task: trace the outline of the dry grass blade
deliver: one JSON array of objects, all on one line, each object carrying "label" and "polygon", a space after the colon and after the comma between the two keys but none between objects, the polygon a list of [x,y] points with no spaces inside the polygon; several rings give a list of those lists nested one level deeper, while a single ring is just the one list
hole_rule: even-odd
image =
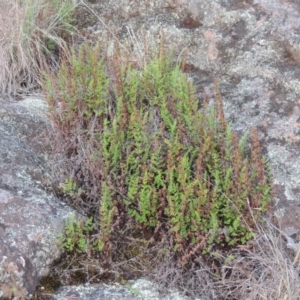
[{"label": "dry grass blade", "polygon": [[253,243],[253,251],[237,251],[235,254],[236,259],[231,262],[229,266],[224,266],[223,271],[225,274],[225,278],[218,288],[222,291],[223,295],[227,295],[225,299],[287,299],[300,299],[299,282],[299,268],[296,268],[290,254],[288,253],[281,235],[279,235],[277,230],[267,221],[265,225],[257,226],[259,234]]},{"label": "dry grass blade", "polygon": [[22,1],[14,0],[10,1],[4,0],[0,0],[0,94],[15,95],[19,93],[28,91],[38,87],[40,83],[40,72],[42,64],[46,62],[53,66],[57,63],[57,50],[64,46],[64,41],[61,36],[62,32],[72,31],[72,26],[70,20],[71,13],[75,6],[71,2],[67,1],[63,2],[54,0],[26,0]]},{"label": "dry grass blade", "polygon": [[264,225],[257,225],[258,234],[255,240],[251,241],[248,247],[235,248],[229,252],[220,252],[216,253],[214,261],[204,259],[200,256],[193,265],[189,265],[188,268],[180,270],[169,261],[162,265],[153,274],[154,279],[161,284],[162,290],[166,290],[166,286],[170,289],[179,288],[182,293],[187,295],[194,299],[198,297],[201,299],[228,299],[267,300],[280,299],[293,300],[300,299],[299,280],[299,253],[288,252],[286,248],[286,244],[283,236],[279,234],[279,230],[266,221]]}]

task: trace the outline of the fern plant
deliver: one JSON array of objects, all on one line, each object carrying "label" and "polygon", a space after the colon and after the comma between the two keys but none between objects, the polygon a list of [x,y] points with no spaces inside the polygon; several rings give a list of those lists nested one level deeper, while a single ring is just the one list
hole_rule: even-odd
[{"label": "fern plant", "polygon": [[70,252],[77,251],[75,252],[81,253],[85,251],[88,245],[87,236],[90,234],[94,227],[92,218],[90,218],[85,221],[79,220],[75,220],[75,214],[73,213],[65,222],[65,229],[64,233],[59,238],[59,245],[66,250]]},{"label": "fern plant", "polygon": [[[267,210],[272,197],[270,184],[271,180],[261,153],[257,131],[250,129],[251,142],[245,134],[240,141],[225,120],[221,95],[216,81],[216,96],[212,105],[205,102],[200,110],[194,87],[182,71],[180,64],[172,64],[172,55],[166,55],[163,49],[139,70],[129,63],[119,63],[118,56],[108,61],[100,57],[100,48],[83,45],[77,55],[73,50],[70,60],[64,61],[57,75],[47,74],[45,81],[45,92],[57,128],[68,141],[73,140],[72,148],[68,142],[68,156],[78,162],[71,171],[77,174],[77,185],[81,187],[83,205],[89,204],[91,212],[99,222],[99,235],[98,250],[110,252],[117,235],[143,236],[146,231],[163,248],[168,247],[170,253],[174,252],[180,264],[186,263],[198,253],[208,252],[212,249],[246,243],[254,234],[255,222],[259,221],[261,214]],[[59,102],[63,108],[58,115],[56,108]],[[107,70],[112,74],[111,80],[107,74]],[[251,146],[245,150],[248,142]]]}]

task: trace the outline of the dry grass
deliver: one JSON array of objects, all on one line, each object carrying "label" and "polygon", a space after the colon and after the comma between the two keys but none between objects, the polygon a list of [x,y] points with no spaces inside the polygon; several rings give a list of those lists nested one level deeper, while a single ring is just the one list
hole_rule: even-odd
[{"label": "dry grass", "polygon": [[281,235],[279,230],[270,223],[266,222],[263,226],[259,226],[257,237],[247,245],[238,248],[225,253],[218,252],[214,254],[215,259],[206,260],[202,257],[197,258],[194,264],[185,269],[180,270],[170,262],[166,262],[153,276],[156,281],[160,282],[160,285],[164,291],[166,286],[171,289],[179,288],[183,294],[188,295],[193,299],[222,299],[238,300],[242,299],[253,300],[272,300],[276,299],[285,300],[293,300],[300,299],[299,278],[300,267],[299,252],[293,252],[286,248],[286,239]]},{"label": "dry grass", "polygon": [[0,0],[0,94],[15,95],[19,93],[23,93],[39,86],[40,80],[40,70],[43,63],[46,62],[55,66],[57,59],[57,53],[61,47],[65,44],[63,37],[66,33],[72,31],[72,26],[70,22],[71,11],[76,6],[67,1],[47,0]]},{"label": "dry grass", "polygon": [[227,299],[232,299],[232,297],[239,299],[260,299],[264,300],[269,299],[280,299],[285,300],[300,299],[299,280],[299,253],[293,253],[286,248],[286,238],[281,236],[279,230],[275,228],[272,224],[267,222],[264,226],[259,226],[258,229],[259,234],[253,243],[253,249],[241,249],[237,251],[235,260],[229,265],[222,268],[223,278],[220,288],[222,289],[224,295],[228,295]]}]

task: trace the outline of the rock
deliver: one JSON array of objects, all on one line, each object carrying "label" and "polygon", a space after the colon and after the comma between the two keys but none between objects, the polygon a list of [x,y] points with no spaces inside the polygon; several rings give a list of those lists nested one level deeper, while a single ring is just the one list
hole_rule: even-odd
[{"label": "rock", "polygon": [[75,299],[88,300],[100,299],[103,300],[133,300],[144,299],[136,295],[124,287],[113,285],[108,286],[106,285],[81,285],[79,286],[66,286],[59,288],[57,292],[53,296],[52,300],[63,300],[67,297],[74,297]]},{"label": "rock", "polygon": [[[172,291],[166,295],[161,295],[158,291],[157,286],[153,282],[143,279],[129,281],[125,286],[111,285],[110,286],[104,285],[96,285],[74,286],[65,286],[58,289],[53,296],[53,300],[63,300],[69,296],[78,297],[75,299],[86,300],[93,300],[97,299],[106,300],[150,300],[187,300],[189,298],[181,296],[178,292]],[[200,300],[199,298],[194,300]]]},{"label": "rock", "polygon": [[28,299],[35,292],[36,286],[40,278],[48,273],[48,266],[59,256],[60,252],[56,244],[58,233],[62,232],[64,219],[70,215],[71,209],[65,205],[44,189],[42,182],[47,175],[46,164],[42,156],[38,155],[37,137],[45,126],[46,120],[45,112],[46,106],[44,102],[37,98],[28,98],[18,102],[7,102],[1,99],[0,120],[0,204],[0,298]]}]

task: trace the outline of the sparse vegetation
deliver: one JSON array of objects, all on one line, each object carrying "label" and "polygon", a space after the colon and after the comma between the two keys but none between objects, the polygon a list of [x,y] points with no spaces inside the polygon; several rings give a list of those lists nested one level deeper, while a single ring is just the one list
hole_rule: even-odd
[{"label": "sparse vegetation", "polygon": [[214,259],[207,262],[202,256],[198,258],[196,263],[188,268],[178,269],[176,265],[169,261],[162,265],[154,276],[155,280],[160,283],[162,287],[166,286],[179,289],[184,293],[190,295],[192,299],[236,299],[267,300],[278,299],[295,300],[300,298],[299,281],[299,253],[290,253],[286,248],[286,243],[271,224],[267,222],[256,227],[256,237],[244,246],[234,248],[229,252],[217,251],[213,253]]}]

